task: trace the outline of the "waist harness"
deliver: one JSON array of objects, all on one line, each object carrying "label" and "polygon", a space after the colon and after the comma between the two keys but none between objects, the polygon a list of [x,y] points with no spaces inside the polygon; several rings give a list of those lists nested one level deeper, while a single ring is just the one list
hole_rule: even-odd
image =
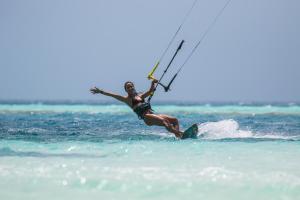
[{"label": "waist harness", "polygon": [[142,102],[144,103],[140,103],[133,111],[138,115],[139,119],[144,119],[144,116],[148,110],[154,111],[151,109],[151,107],[150,103],[146,102]]}]

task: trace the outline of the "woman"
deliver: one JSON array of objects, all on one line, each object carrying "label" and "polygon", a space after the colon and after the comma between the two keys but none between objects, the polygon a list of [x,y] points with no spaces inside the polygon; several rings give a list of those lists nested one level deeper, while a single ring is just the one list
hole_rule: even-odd
[{"label": "woman", "polygon": [[129,81],[125,82],[124,87],[124,88],[128,95],[127,96],[123,96],[104,91],[96,87],[90,89],[91,93],[96,94],[101,94],[112,97],[120,101],[125,103],[130,107],[133,109],[133,110],[138,116],[141,119],[149,126],[155,125],[160,126],[164,126],[169,132],[174,133],[177,138],[181,138],[183,133],[179,129],[179,124],[177,119],[173,117],[167,115],[159,114],[155,114],[151,108],[151,105],[147,102],[144,100],[153,92],[154,92],[155,85],[157,82],[157,80],[153,80],[150,88],[147,92],[139,94],[136,91],[133,83]]}]

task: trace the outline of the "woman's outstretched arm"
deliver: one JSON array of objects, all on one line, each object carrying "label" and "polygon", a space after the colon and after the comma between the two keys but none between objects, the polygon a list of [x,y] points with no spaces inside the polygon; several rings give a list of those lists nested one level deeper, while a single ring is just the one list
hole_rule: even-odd
[{"label": "woman's outstretched arm", "polygon": [[116,94],[115,94],[108,92],[102,90],[96,87],[92,88],[90,90],[92,94],[103,94],[103,95],[112,97],[122,102],[126,103],[126,98],[123,96]]}]

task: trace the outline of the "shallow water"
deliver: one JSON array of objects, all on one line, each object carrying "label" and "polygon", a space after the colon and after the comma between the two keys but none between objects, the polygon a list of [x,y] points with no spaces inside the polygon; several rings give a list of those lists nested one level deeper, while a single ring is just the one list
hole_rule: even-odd
[{"label": "shallow water", "polygon": [[93,198],[112,199],[179,199],[188,198],[201,199],[300,199],[300,106],[296,104],[286,105],[242,105],[226,104],[222,105],[196,104],[190,105],[178,104],[170,105],[166,104],[153,106],[153,110],[179,117],[183,129],[194,123],[199,123],[199,139],[178,140],[161,127],[146,127],[127,106],[108,104],[95,105],[75,104],[7,104],[0,104],[0,199],[89,199]]}]

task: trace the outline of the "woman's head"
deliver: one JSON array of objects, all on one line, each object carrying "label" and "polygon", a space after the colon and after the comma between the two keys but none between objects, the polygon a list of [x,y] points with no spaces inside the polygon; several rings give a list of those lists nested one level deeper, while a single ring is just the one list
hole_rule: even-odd
[{"label": "woman's head", "polygon": [[126,92],[130,95],[132,95],[136,94],[136,91],[133,83],[134,82],[128,81],[124,83],[124,88]]}]

